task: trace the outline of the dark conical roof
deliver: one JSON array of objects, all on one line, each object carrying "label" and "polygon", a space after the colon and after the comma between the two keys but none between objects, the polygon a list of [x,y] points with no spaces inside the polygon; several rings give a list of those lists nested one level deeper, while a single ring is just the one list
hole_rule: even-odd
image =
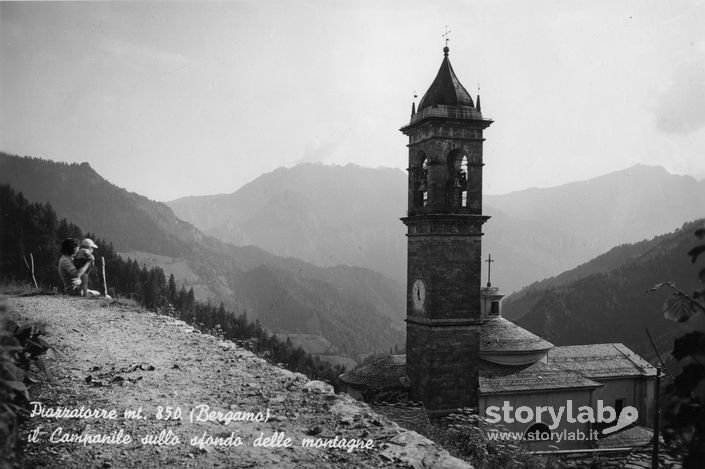
[{"label": "dark conical roof", "polygon": [[448,57],[448,47],[444,47],[444,58],[436,77],[428,90],[422,98],[418,106],[418,112],[428,107],[439,105],[474,107],[473,101],[470,95],[460,82],[454,72]]}]

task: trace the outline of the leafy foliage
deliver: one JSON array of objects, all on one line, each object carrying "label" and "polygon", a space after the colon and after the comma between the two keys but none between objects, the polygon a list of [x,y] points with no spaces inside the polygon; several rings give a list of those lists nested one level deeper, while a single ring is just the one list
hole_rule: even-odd
[{"label": "leafy foliage", "polygon": [[677,361],[689,356],[703,356],[705,353],[705,333],[698,331],[693,331],[675,339],[673,349],[671,354]]},{"label": "leafy foliage", "polygon": [[678,322],[687,322],[695,311],[688,297],[682,293],[676,292],[666,300],[663,307],[664,315],[667,319]]},{"label": "leafy foliage", "polygon": [[455,456],[467,460],[477,469],[556,469],[564,467],[558,459],[552,457],[532,455],[525,449],[511,441],[491,440],[486,436],[481,420],[471,409],[463,409],[458,412],[447,416],[442,424],[432,424],[427,433],[428,437],[442,446]]},{"label": "leafy foliage", "polygon": [[[688,450],[682,466],[686,469],[700,467],[705,458],[705,365],[701,359],[705,354],[705,332],[698,330],[683,335],[675,339],[671,355],[684,365],[681,371],[667,388],[670,397],[665,414],[667,421],[666,435],[672,443]],[[669,287],[673,292],[664,304],[664,315],[669,319],[680,322],[690,321],[696,314],[705,314],[705,304],[703,300],[705,290],[702,286],[689,295],[681,290],[672,282],[658,284],[650,290]],[[700,244],[687,253],[694,264],[705,251],[705,244]],[[699,239],[705,238],[705,228],[699,228],[694,232]],[[701,282],[705,281],[705,268],[698,273],[698,277]]]},{"label": "leafy foliage", "polygon": [[32,365],[41,372],[48,376],[46,369],[40,358],[51,347],[40,337],[45,334],[42,329],[35,325],[27,325],[19,326],[7,317],[7,307],[4,303],[0,305],[0,440],[0,454],[11,454],[11,450],[14,444],[18,420],[23,410],[30,400],[28,385],[35,381],[31,377]]}]

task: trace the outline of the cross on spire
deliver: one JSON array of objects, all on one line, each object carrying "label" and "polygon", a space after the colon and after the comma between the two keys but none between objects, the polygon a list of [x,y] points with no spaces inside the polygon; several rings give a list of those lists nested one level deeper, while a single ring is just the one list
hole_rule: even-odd
[{"label": "cross on spire", "polygon": [[443,35],[442,33],[442,37],[444,37],[445,41],[445,46],[447,47],[450,39],[448,36],[451,31],[449,30],[448,29],[447,25],[445,25],[445,31]]},{"label": "cross on spire", "polygon": [[487,287],[491,287],[491,263],[494,262],[496,262],[491,258],[491,254],[492,253],[488,254],[488,259],[484,261],[488,263],[488,278]]}]

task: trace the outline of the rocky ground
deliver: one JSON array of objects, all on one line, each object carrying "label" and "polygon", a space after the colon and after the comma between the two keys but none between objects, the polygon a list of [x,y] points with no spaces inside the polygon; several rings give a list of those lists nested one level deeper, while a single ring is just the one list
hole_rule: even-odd
[{"label": "rocky ground", "polygon": [[[30,390],[38,414],[24,422],[19,435],[23,442],[17,467],[52,467],[238,467],[406,467],[461,468],[470,467],[419,435],[401,428],[346,395],[335,395],[329,386],[272,365],[232,343],[200,333],[180,320],[145,312],[113,301],[51,296],[7,297],[17,323],[37,322],[45,325],[52,350],[44,360],[51,376]],[[58,418],[56,412],[82,411],[106,414],[85,418]],[[305,438],[314,444],[343,446],[330,448],[302,447]]]}]

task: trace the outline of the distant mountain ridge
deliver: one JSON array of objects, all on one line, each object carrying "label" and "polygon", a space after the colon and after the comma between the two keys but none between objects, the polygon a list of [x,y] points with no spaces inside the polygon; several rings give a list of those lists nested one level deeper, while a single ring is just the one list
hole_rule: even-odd
[{"label": "distant mountain ridge", "polygon": [[[362,266],[379,272],[404,284],[406,272],[405,226],[398,220],[405,215],[407,202],[407,178],[404,172],[394,169],[374,169],[355,166],[326,166],[319,164],[303,164],[290,168],[281,168],[261,176],[231,194],[183,198],[167,203],[178,216],[194,224],[209,234],[236,245],[254,244],[276,254],[294,256],[322,266],[341,264]],[[492,268],[494,282],[510,293],[538,280],[557,274],[589,260],[615,246],[668,232],[686,222],[702,216],[705,203],[705,182],[697,182],[692,177],[671,175],[662,168],[639,165],[631,168],[588,180],[545,189],[529,189],[509,194],[485,196],[483,212],[492,217],[483,227],[483,256],[491,252],[496,261]]]},{"label": "distant mountain ridge", "polygon": [[201,292],[201,300],[221,301],[238,311],[246,310],[250,319],[259,319],[264,326],[276,333],[296,333],[320,335],[329,340],[336,349],[330,352],[354,357],[388,349],[404,341],[404,290],[402,286],[377,273],[358,267],[336,267],[322,268],[297,259],[280,257],[253,246],[236,247],[206,235],[192,225],[177,218],[168,206],[116,187],[104,179],[87,164],[69,164],[34,158],[26,158],[0,153],[0,183],[8,184],[31,201],[51,204],[59,216],[81,224],[85,230],[112,240],[118,251],[157,254],[151,259],[167,259],[171,261],[164,266],[167,275],[171,265],[187,266],[191,269],[181,281]]},{"label": "distant mountain ridge", "polygon": [[342,264],[366,267],[401,282],[406,269],[406,248],[404,226],[399,219],[405,215],[406,193],[406,176],[401,170],[385,168],[371,169],[350,164],[343,167],[307,163],[290,168],[281,168],[261,176],[241,188],[234,194],[183,198],[167,203],[179,217],[192,223],[208,234],[235,245],[253,244],[275,254],[300,258],[321,266],[332,266]]},{"label": "distant mountain ridge", "polygon": [[504,195],[487,196],[485,200],[488,205],[496,207],[515,219],[530,220],[541,224],[559,228],[564,232],[573,235],[576,248],[582,246],[593,257],[614,246],[628,242],[633,242],[665,233],[682,224],[705,215],[705,181],[698,182],[691,176],[670,175],[664,168],[641,165],[637,165],[630,168],[587,180],[544,189],[529,189]]}]

